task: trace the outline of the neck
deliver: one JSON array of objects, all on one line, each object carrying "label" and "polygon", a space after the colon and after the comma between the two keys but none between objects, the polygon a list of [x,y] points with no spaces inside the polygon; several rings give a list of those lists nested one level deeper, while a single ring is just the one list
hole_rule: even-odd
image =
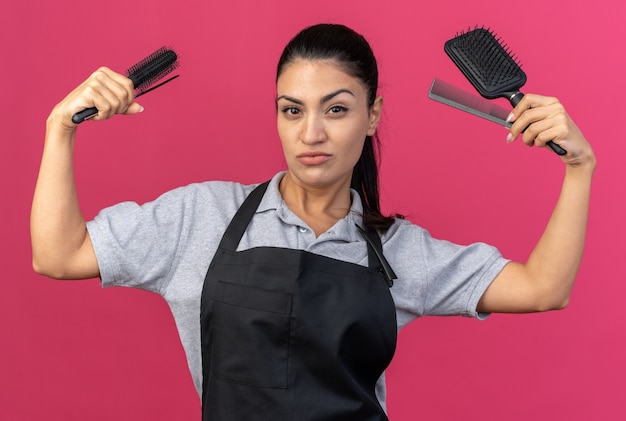
[{"label": "neck", "polygon": [[279,189],[283,199],[291,211],[293,212],[313,229],[317,236],[331,228],[336,222],[343,218],[349,213],[351,205],[350,184],[350,180],[340,184],[330,186],[318,187],[309,186],[304,184],[287,172],[280,182]]}]

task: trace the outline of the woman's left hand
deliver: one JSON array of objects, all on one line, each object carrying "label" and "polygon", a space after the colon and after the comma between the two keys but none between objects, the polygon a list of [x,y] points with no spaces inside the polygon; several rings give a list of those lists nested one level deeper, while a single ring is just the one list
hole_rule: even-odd
[{"label": "woman's left hand", "polygon": [[521,133],[523,142],[529,146],[545,147],[548,142],[553,141],[568,152],[560,158],[568,165],[573,167],[590,165],[595,167],[595,156],[590,145],[568,114],[563,106],[557,98],[541,96],[534,94],[526,94],[514,109],[509,116],[508,121],[514,123],[507,138],[507,142],[514,141]]}]

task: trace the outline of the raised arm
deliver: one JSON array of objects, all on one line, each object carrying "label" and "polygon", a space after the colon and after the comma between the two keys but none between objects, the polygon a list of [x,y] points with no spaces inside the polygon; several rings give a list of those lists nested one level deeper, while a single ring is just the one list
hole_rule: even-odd
[{"label": "raised arm", "polygon": [[544,147],[548,141],[552,140],[566,150],[567,154],[561,158],[565,164],[565,174],[561,192],[554,210],[543,234],[525,263],[511,262],[504,268],[484,294],[477,307],[480,312],[508,312],[519,313],[560,309],[567,305],[582,257],[586,232],[591,183],[596,161],[592,148],[556,98],[545,97],[529,94],[524,97],[514,110],[510,118],[514,123],[507,141],[512,141],[522,134],[523,142],[530,146]]},{"label": "raised arm", "polygon": [[73,151],[77,127],[71,120],[72,115],[87,108],[96,107],[99,112],[91,120],[104,120],[116,114],[133,114],[143,111],[142,107],[134,101],[132,83],[129,79],[106,68],[100,68],[58,104],[53,109],[47,120],[45,143],[31,210],[31,237],[33,260],[33,267],[38,273],[57,279],[84,279],[99,276],[98,266],[77,197],[73,169]]}]

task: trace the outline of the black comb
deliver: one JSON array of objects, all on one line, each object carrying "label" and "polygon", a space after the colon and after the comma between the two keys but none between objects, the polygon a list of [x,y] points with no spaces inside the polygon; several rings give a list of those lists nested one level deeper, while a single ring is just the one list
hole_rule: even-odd
[{"label": "black comb", "polygon": [[[514,108],[525,95],[519,91],[526,82],[526,75],[522,70],[518,60],[507,45],[503,44],[501,39],[496,37],[490,29],[476,28],[459,34],[444,44],[444,50],[456,65],[480,94],[487,99],[493,99],[502,97],[507,98]],[[565,155],[566,151],[550,140],[547,144],[557,155]]]},{"label": "black comb", "polygon": [[[135,92],[135,98],[148,92],[176,78],[177,76],[172,77],[164,82],[152,87],[150,86],[179,67],[178,55],[171,48],[162,47],[157,50],[127,70],[126,75],[132,81]],[[98,113],[97,108],[93,107],[77,113],[72,116],[72,122],[78,124]]]}]

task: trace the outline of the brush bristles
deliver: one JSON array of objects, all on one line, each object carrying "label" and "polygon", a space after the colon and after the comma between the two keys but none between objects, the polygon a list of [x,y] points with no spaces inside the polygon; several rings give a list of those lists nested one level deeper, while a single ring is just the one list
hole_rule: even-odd
[{"label": "brush bristles", "polygon": [[519,60],[513,55],[511,50],[495,33],[488,29],[482,28],[476,28],[476,29],[468,31],[457,36],[457,47],[467,60],[472,62],[477,69],[480,70],[480,77],[486,85],[490,86],[498,84],[517,74],[520,67]]},{"label": "brush bristles", "polygon": [[157,50],[127,70],[127,77],[132,80],[135,89],[139,95],[154,83],[174,70],[179,66],[177,54],[170,48],[162,47]]},{"label": "brush bristles", "polygon": [[488,97],[495,92],[500,92],[504,90],[518,89],[526,82],[526,77],[517,58],[506,44],[489,29],[482,27],[477,27],[458,34],[446,43],[445,50],[461,70],[483,96]]}]

